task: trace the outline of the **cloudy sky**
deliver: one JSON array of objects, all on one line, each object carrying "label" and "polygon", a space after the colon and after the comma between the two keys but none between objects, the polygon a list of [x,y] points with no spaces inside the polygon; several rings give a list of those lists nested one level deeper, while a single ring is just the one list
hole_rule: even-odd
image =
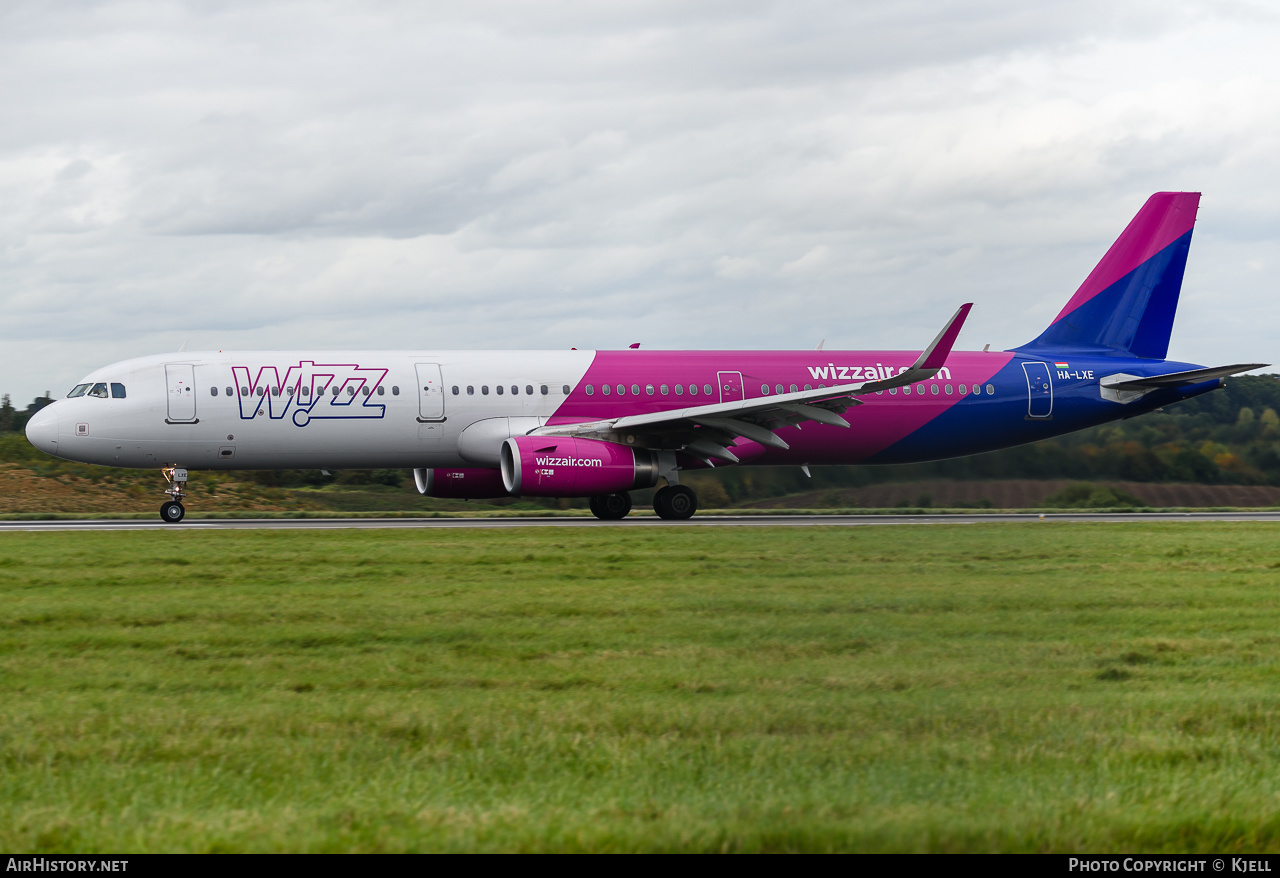
[{"label": "cloudy sky", "polygon": [[705,348],[921,347],[961,301],[977,303],[959,346],[1005,348],[1037,336],[1149,194],[1167,188],[1205,193],[1170,355],[1201,363],[1280,362],[1280,12],[1255,2],[947,0],[724,0],[470,0],[463,2],[7,2],[0,14],[0,387],[21,405],[48,388],[58,397],[89,369],[126,357],[179,349],[624,347]]}]

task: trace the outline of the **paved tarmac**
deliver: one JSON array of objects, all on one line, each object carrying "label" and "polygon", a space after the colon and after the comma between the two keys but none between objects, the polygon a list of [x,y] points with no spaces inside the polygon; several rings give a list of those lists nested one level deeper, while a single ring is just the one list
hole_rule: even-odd
[{"label": "paved tarmac", "polygon": [[187,519],[177,525],[156,520],[98,520],[0,521],[0,532],[180,530],[275,530],[479,528],[582,527],[632,528],[639,527],[775,527],[961,524],[1006,522],[1081,522],[1102,523],[1135,522],[1280,522],[1280,512],[1245,512],[1137,513],[1102,513],[907,515],[755,515],[747,516],[717,515],[697,516],[685,522],[666,521],[655,517],[632,517],[619,521],[602,521],[592,518],[540,517],[520,518],[349,518],[269,519]]}]

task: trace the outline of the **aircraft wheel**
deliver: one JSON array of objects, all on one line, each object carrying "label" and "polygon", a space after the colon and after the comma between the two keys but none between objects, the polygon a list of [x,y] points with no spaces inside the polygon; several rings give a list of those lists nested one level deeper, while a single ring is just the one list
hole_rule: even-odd
[{"label": "aircraft wheel", "polygon": [[686,520],[692,517],[697,508],[696,494],[688,486],[678,485],[662,488],[656,493],[654,499],[654,510],[660,518],[672,520]]},{"label": "aircraft wheel", "polygon": [[185,514],[185,510],[181,503],[174,501],[170,501],[163,504],[160,511],[161,517],[164,521],[171,523],[176,523],[181,521]]},{"label": "aircraft wheel", "polygon": [[632,510],[632,501],[629,493],[621,492],[609,494],[593,496],[589,502],[592,513],[601,520],[621,520]]}]

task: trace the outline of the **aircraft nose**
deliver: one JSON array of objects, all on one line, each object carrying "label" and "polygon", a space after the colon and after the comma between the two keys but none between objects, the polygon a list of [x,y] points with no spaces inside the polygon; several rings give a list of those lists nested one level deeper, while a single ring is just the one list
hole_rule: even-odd
[{"label": "aircraft nose", "polygon": [[58,443],[59,420],[57,412],[53,411],[51,406],[47,406],[31,416],[26,425],[25,431],[28,441],[36,448],[47,453],[57,455]]}]

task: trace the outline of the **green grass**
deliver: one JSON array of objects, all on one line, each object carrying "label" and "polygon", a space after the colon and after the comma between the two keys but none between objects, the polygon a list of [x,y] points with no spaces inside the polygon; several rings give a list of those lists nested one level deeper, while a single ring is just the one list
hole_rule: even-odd
[{"label": "green grass", "polygon": [[27,851],[785,850],[1248,851],[1280,849],[1280,531],[1268,524],[1035,524],[813,528],[437,530],[2,534],[0,547],[0,848]]}]

